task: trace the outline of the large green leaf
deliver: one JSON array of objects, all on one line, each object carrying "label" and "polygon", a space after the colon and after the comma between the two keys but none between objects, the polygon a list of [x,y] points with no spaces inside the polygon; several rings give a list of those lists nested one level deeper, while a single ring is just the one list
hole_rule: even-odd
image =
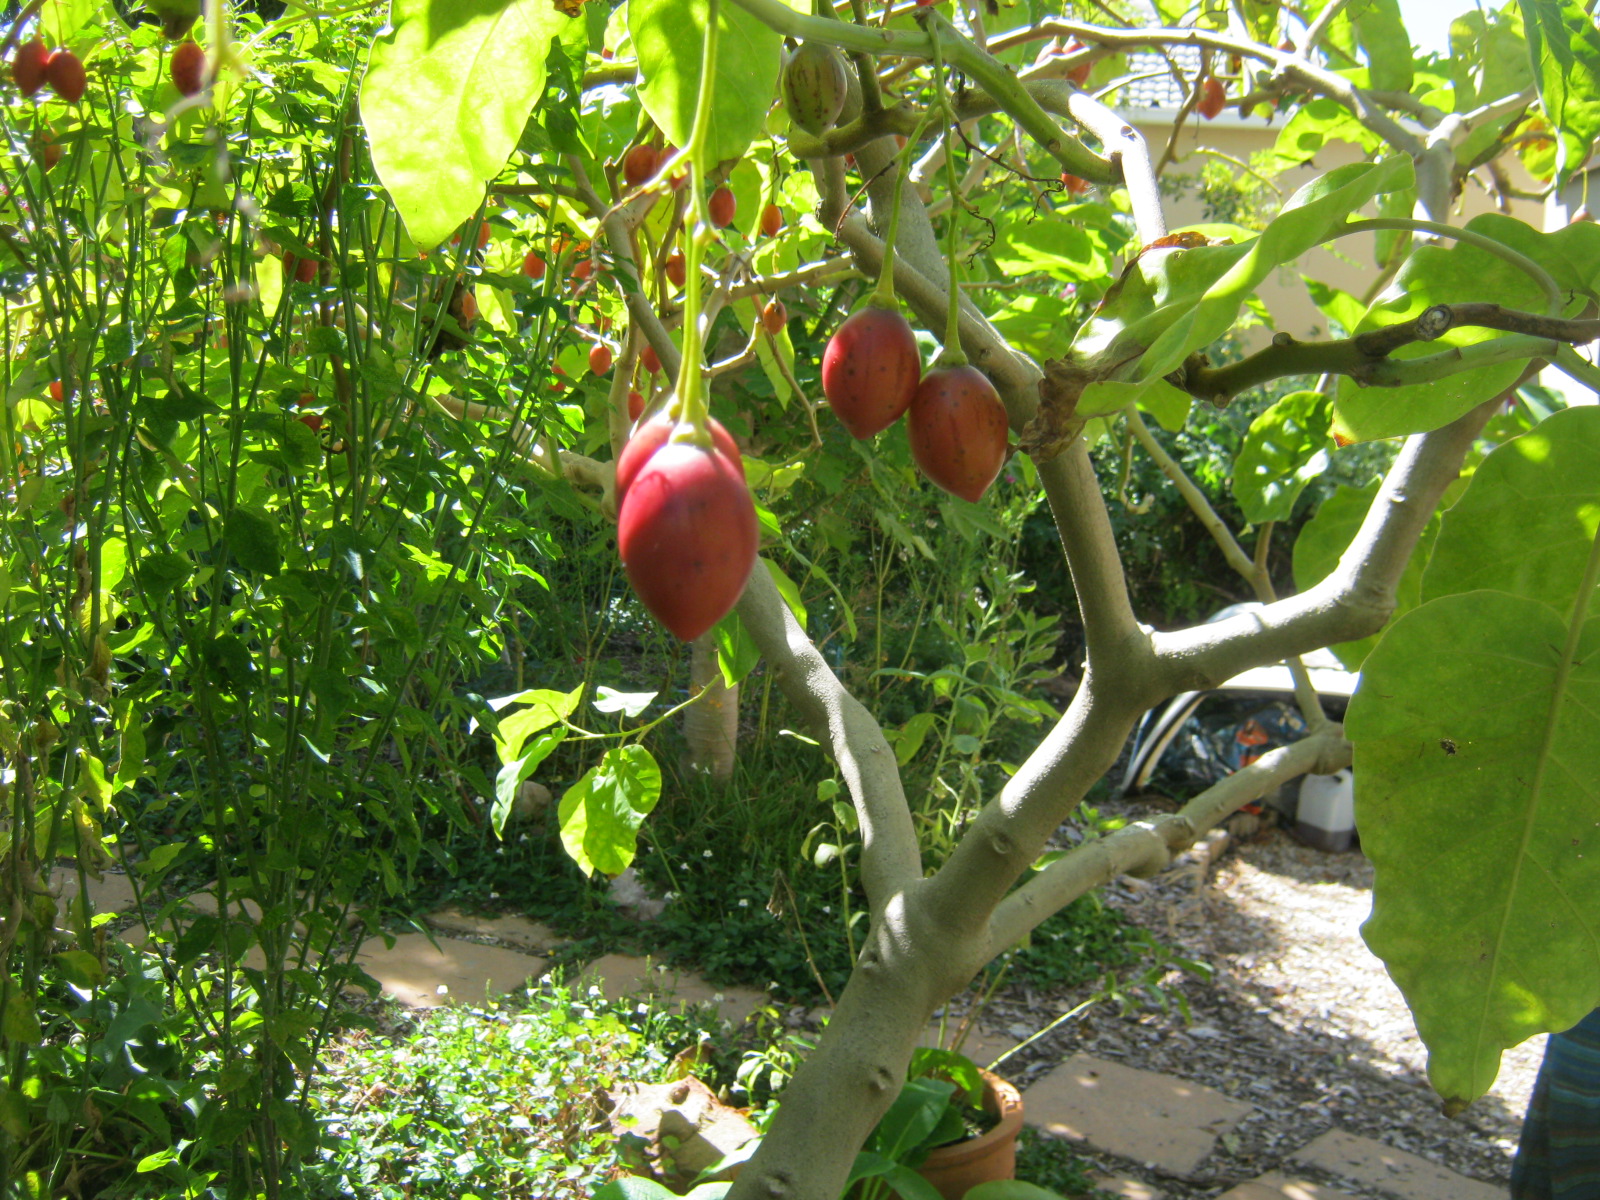
[{"label": "large green leaf", "polygon": [[[1545,295],[1527,272],[1471,244],[1455,242],[1420,246],[1406,261],[1389,291],[1369,308],[1360,332],[1411,319],[1433,305],[1479,301],[1490,298],[1507,307],[1543,312]],[[1513,361],[1466,370],[1439,380],[1392,388],[1360,387],[1348,379],[1341,382],[1335,405],[1335,431],[1350,440],[1371,440],[1436,429],[1514,385],[1526,363]],[[1466,228],[1500,242],[1539,263],[1570,296],[1566,315],[1577,314],[1600,287],[1600,227],[1585,221],[1545,235],[1510,217],[1489,213],[1470,222]],[[1398,360],[1420,357],[1502,336],[1494,330],[1460,326],[1433,342],[1410,345],[1392,356]]]},{"label": "large green leaf", "polygon": [[1556,153],[1557,181],[1562,183],[1586,163],[1596,137],[1600,135],[1600,31],[1580,0],[1522,0],[1527,43],[1544,110],[1558,134]]},{"label": "large green leaf", "polygon": [[1278,268],[1331,237],[1353,212],[1382,192],[1412,185],[1411,159],[1397,155],[1378,163],[1361,163],[1337,168],[1299,190],[1256,240],[1236,245],[1147,250],[1130,266],[1074,341],[1074,352],[1093,369],[1109,377],[1086,388],[1076,410],[1088,417],[1116,410],[1136,401],[1193,353],[1223,336],[1237,322],[1240,310],[1256,288]]},{"label": "large green leaf", "polygon": [[550,44],[568,21],[548,0],[392,0],[391,31],[375,41],[361,92],[361,112],[377,173],[392,196],[413,240],[423,248],[445,241],[481,204],[486,183],[501,172],[544,88]]},{"label": "large green leaf", "polygon": [[[1593,900],[1600,892],[1600,754],[1600,618],[1574,622],[1538,600],[1476,590],[1435,600],[1400,618],[1369,657],[1345,724],[1354,748],[1357,814],[1364,850],[1376,866],[1374,908],[1363,934],[1403,991],[1430,1053],[1429,1078],[1450,1107],[1458,1108],[1485,1092],[1497,1073],[1501,1051],[1539,1032],[1569,1028],[1600,1002],[1600,936]],[[1595,542],[1590,565],[1600,565],[1600,542]]]},{"label": "large green leaf", "polygon": [[[1296,586],[1301,592],[1313,587],[1333,571],[1350,545],[1378,492],[1379,485],[1375,483],[1361,490],[1341,485],[1321,506],[1314,517],[1302,527],[1293,551],[1293,570]],[[1437,514],[1425,528],[1396,589],[1396,608],[1393,616],[1397,618],[1420,604],[1424,567],[1439,524]],[[1357,671],[1378,641],[1378,634],[1367,638],[1333,645],[1330,649],[1348,669]]]},{"label": "large green leaf", "polygon": [[635,856],[639,828],[660,797],[661,773],[654,759],[644,747],[636,744],[609,749],[598,766],[589,771],[563,795],[558,810],[563,845],[586,876],[597,871],[612,877],[626,870]]},{"label": "large green leaf", "polygon": [[1289,519],[1301,491],[1310,481],[1326,471],[1331,401],[1319,391],[1298,391],[1281,398],[1252,422],[1234,464],[1232,487],[1243,514],[1252,524]]},{"label": "large green leaf", "polygon": [[1412,47],[1397,0],[1354,0],[1344,9],[1351,21],[1356,41],[1368,58],[1370,87],[1378,89],[1408,92],[1412,85]]},{"label": "large green leaf", "polygon": [[1421,581],[1424,600],[1476,589],[1492,589],[1542,601],[1565,614],[1577,592],[1600,525],[1600,406],[1585,406],[1559,412],[1492,452],[1478,468],[1469,486],[1450,511]]},{"label": "large green leaf", "polygon": [[[629,0],[628,26],[637,52],[642,82],[638,92],[644,107],[669,140],[681,147],[687,143],[692,127],[702,71],[701,58],[709,6],[707,0]],[[739,158],[761,128],[775,95],[782,51],[780,35],[730,1],[719,3],[719,39],[706,157],[709,163]]]}]

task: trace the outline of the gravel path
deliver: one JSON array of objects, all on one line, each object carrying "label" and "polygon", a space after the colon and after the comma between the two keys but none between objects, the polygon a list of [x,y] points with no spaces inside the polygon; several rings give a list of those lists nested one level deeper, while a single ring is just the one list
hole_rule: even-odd
[{"label": "gravel path", "polygon": [[[1192,852],[1151,882],[1121,879],[1106,892],[1106,900],[1168,943],[1216,967],[1214,980],[1173,979],[1192,1007],[1192,1023],[1153,1011],[1122,1016],[1104,1004],[1007,1062],[1006,1074],[1025,1085],[1077,1050],[1204,1083],[1254,1105],[1256,1110],[1190,1180],[1163,1179],[1130,1163],[1106,1162],[1122,1174],[1141,1175],[1171,1197],[1208,1197],[1278,1166],[1306,1176],[1285,1158],[1335,1124],[1492,1184],[1507,1181],[1520,1123],[1544,1049],[1542,1036],[1507,1053],[1494,1088],[1459,1119],[1445,1119],[1425,1077],[1426,1054],[1401,995],[1358,934],[1371,905],[1372,867],[1360,853],[1327,854],[1301,847],[1279,830],[1227,844],[1214,866],[1207,851]],[[1043,996],[1014,988],[993,1005],[985,1025],[1016,1035],[1071,1007],[1087,990]]]}]

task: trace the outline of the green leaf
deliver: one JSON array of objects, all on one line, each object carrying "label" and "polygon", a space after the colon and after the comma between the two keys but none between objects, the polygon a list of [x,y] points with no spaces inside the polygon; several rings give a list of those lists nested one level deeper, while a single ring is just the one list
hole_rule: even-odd
[{"label": "green leaf", "polygon": [[932,1132],[950,1105],[956,1086],[950,1081],[916,1077],[905,1084],[868,1139],[866,1147],[897,1161],[904,1161]]},{"label": "green leaf", "polygon": [[145,1156],[139,1160],[135,1167],[136,1173],[151,1173],[179,1160],[179,1155],[177,1151],[170,1148],[166,1148]]},{"label": "green leaf", "polygon": [[505,763],[497,774],[495,783],[496,797],[491,809],[491,824],[497,836],[502,836],[505,825],[513,809],[520,785],[528,779],[564,739],[567,731],[562,727],[545,734],[537,739],[527,753],[516,759]]},{"label": "green leaf", "polygon": [[[702,69],[702,53],[708,9],[707,0],[629,0],[628,26],[637,53],[641,78],[638,95],[647,112],[673,144],[686,147],[692,128]],[[732,3],[719,4],[719,39],[706,156],[708,164],[739,158],[761,129],[776,89],[781,56],[781,35]]]},{"label": "green leaf", "polygon": [[1074,342],[1074,351],[1095,371],[1109,376],[1085,389],[1076,410],[1081,417],[1112,412],[1136,401],[1182,363],[1189,353],[1204,348],[1233,328],[1248,298],[1276,269],[1330,238],[1350,215],[1378,194],[1413,184],[1411,159],[1398,155],[1377,163],[1360,163],[1334,169],[1298,191],[1257,239],[1235,245],[1145,250],[1112,287],[1094,318],[1085,323]]},{"label": "green leaf", "polygon": [[190,844],[186,841],[163,843],[153,849],[145,860],[136,865],[136,871],[147,877],[160,875],[167,870],[178,857]]},{"label": "green leaf", "polygon": [[719,667],[725,687],[733,688],[745,678],[760,660],[759,648],[740,619],[736,611],[729,611],[713,628]]},{"label": "green leaf", "polygon": [[1061,1200],[1060,1194],[1029,1183],[1012,1179],[987,1182],[977,1185],[966,1192],[965,1200]]},{"label": "green leaf", "polygon": [[1522,0],[1526,38],[1544,112],[1557,132],[1556,185],[1564,184],[1588,159],[1596,137],[1600,135],[1600,31],[1579,0]]},{"label": "green leaf", "polygon": [[88,988],[98,985],[105,978],[105,966],[93,953],[82,950],[69,950],[53,955],[63,974],[70,982],[82,988]]},{"label": "green leaf", "polygon": [[[1359,490],[1342,485],[1321,506],[1315,516],[1302,527],[1293,551],[1293,571],[1297,589],[1303,592],[1318,584],[1333,571],[1348,548],[1378,493],[1379,485],[1375,483]],[[1436,514],[1426,526],[1397,586],[1395,618],[1414,608],[1421,602],[1423,570],[1440,521]],[[1330,649],[1349,670],[1357,670],[1379,639],[1379,634],[1367,638],[1333,645]]]},{"label": "green leaf", "polygon": [[566,693],[545,689],[535,689],[489,702],[496,711],[512,703],[530,706],[499,720],[495,743],[496,750],[501,763],[507,763],[519,757],[528,738],[552,725],[566,720],[577,707],[583,690],[582,685]]},{"label": "green leaf", "polygon": [[798,586],[794,582],[775,562],[764,557],[760,560],[765,564],[776,588],[802,629],[806,627],[808,619],[808,613]]},{"label": "green leaf", "polygon": [[934,726],[937,719],[935,714],[927,712],[912,715],[893,736],[895,752],[898,764],[902,767],[908,764],[920,750],[929,732]]},{"label": "green leaf", "polygon": [[568,20],[547,0],[393,0],[390,18],[393,30],[375,41],[361,90],[360,107],[376,172],[389,191],[412,239],[425,248],[444,242],[482,203],[486,183],[502,171],[543,91],[550,44]]},{"label": "green leaf", "polygon": [[587,876],[597,871],[609,876],[619,875],[632,863],[636,850],[638,829],[659,798],[661,786],[660,768],[646,749],[636,744],[609,749],[599,765],[588,772],[564,794],[558,808],[562,841],[570,856]]},{"label": "green leaf", "polygon": [[596,711],[603,713],[621,712],[625,716],[632,718],[639,716],[657,696],[658,692],[644,692],[624,693],[604,685],[599,685],[596,690],[596,698],[591,702]]},{"label": "green leaf", "polygon": [[1290,519],[1295,502],[1306,485],[1327,470],[1328,429],[1331,418],[1331,401],[1319,391],[1298,391],[1284,397],[1254,419],[1235,460],[1232,484],[1234,494],[1247,520],[1253,524]]},{"label": "green leaf", "polygon": [[[1457,243],[1420,245],[1408,258],[1384,298],[1374,302],[1360,325],[1360,332],[1415,318],[1432,305],[1478,301],[1489,295],[1506,307],[1543,312],[1545,294],[1525,271],[1473,245]],[[1521,360],[1465,370],[1435,381],[1397,387],[1360,387],[1347,378],[1341,381],[1335,404],[1334,431],[1350,440],[1380,439],[1436,429],[1511,387],[1527,365]],[[1540,264],[1563,290],[1573,292],[1565,315],[1576,315],[1600,285],[1600,227],[1584,221],[1545,235],[1515,219],[1488,213],[1468,223],[1467,229],[1499,241]],[[1438,354],[1452,348],[1480,343],[1502,336],[1494,330],[1459,326],[1433,342],[1410,345],[1392,355],[1396,361]]]},{"label": "green leaf", "polygon": [[228,513],[224,529],[226,540],[235,560],[244,570],[268,575],[275,574],[283,564],[277,524],[261,511],[243,506],[237,506]]},{"label": "green leaf", "polygon": [[1570,611],[1600,525],[1600,407],[1588,406],[1563,410],[1494,450],[1478,467],[1464,493],[1449,511],[1421,582],[1424,601],[1476,589],[1492,589],[1543,602],[1562,614]]},{"label": "green leaf", "polygon": [[[1572,620],[1534,599],[1477,590],[1436,599],[1400,618],[1369,657],[1345,726],[1354,747],[1357,814],[1364,850],[1376,868],[1373,914],[1362,931],[1405,995],[1430,1054],[1429,1077],[1452,1110],[1487,1091],[1497,1073],[1501,1051],[1539,1032],[1569,1028],[1600,1003],[1600,942],[1595,937],[1593,897],[1600,893],[1600,741],[1593,726],[1600,709],[1600,619],[1588,618],[1585,604]],[[1599,539],[1590,547],[1589,598],[1600,570]]]},{"label": "green leaf", "polygon": [[20,989],[13,987],[0,1018],[0,1033],[5,1039],[14,1043],[36,1044],[42,1040],[42,1029],[36,1015],[30,997]]},{"label": "green leaf", "polygon": [[1405,27],[1397,0],[1355,0],[1345,10],[1351,21],[1357,43],[1368,57],[1370,86],[1375,89],[1409,92],[1412,86],[1412,49],[1410,37]]}]

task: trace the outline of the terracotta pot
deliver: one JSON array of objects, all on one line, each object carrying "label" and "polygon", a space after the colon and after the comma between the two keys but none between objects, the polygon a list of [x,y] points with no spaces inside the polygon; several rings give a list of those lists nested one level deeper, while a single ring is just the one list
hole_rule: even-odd
[{"label": "terracotta pot", "polygon": [[931,1151],[917,1172],[936,1188],[946,1200],[961,1200],[969,1189],[985,1182],[1013,1179],[1015,1175],[1015,1143],[1023,1124],[1024,1110],[1022,1097],[1013,1084],[986,1070],[981,1070],[985,1082],[984,1109],[999,1116],[998,1124],[978,1137],[939,1147]]}]

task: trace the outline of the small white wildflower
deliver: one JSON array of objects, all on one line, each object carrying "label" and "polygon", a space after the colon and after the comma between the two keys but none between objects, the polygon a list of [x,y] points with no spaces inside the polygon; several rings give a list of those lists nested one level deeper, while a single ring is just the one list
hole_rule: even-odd
[{"label": "small white wildflower", "polygon": [[448,994],[449,989],[447,984],[442,983],[436,986],[436,994],[440,995],[444,995]]},{"label": "small white wildflower", "polygon": [[746,898],[741,898],[739,901],[739,907],[743,908],[747,908],[749,905],[749,900]]},{"label": "small white wildflower", "polygon": [[489,894],[489,898],[492,900],[497,900],[500,898],[500,894],[492,890]]},{"label": "small white wildflower", "polygon": [[713,1002],[721,1004],[724,1000],[724,995],[719,992],[712,995]]},{"label": "small white wildflower", "polygon": [[832,910],[830,905],[824,905],[822,910],[825,915],[831,915]]},{"label": "small white wildflower", "polygon": [[713,857],[712,851],[708,848],[703,851],[703,858],[710,859]]}]

